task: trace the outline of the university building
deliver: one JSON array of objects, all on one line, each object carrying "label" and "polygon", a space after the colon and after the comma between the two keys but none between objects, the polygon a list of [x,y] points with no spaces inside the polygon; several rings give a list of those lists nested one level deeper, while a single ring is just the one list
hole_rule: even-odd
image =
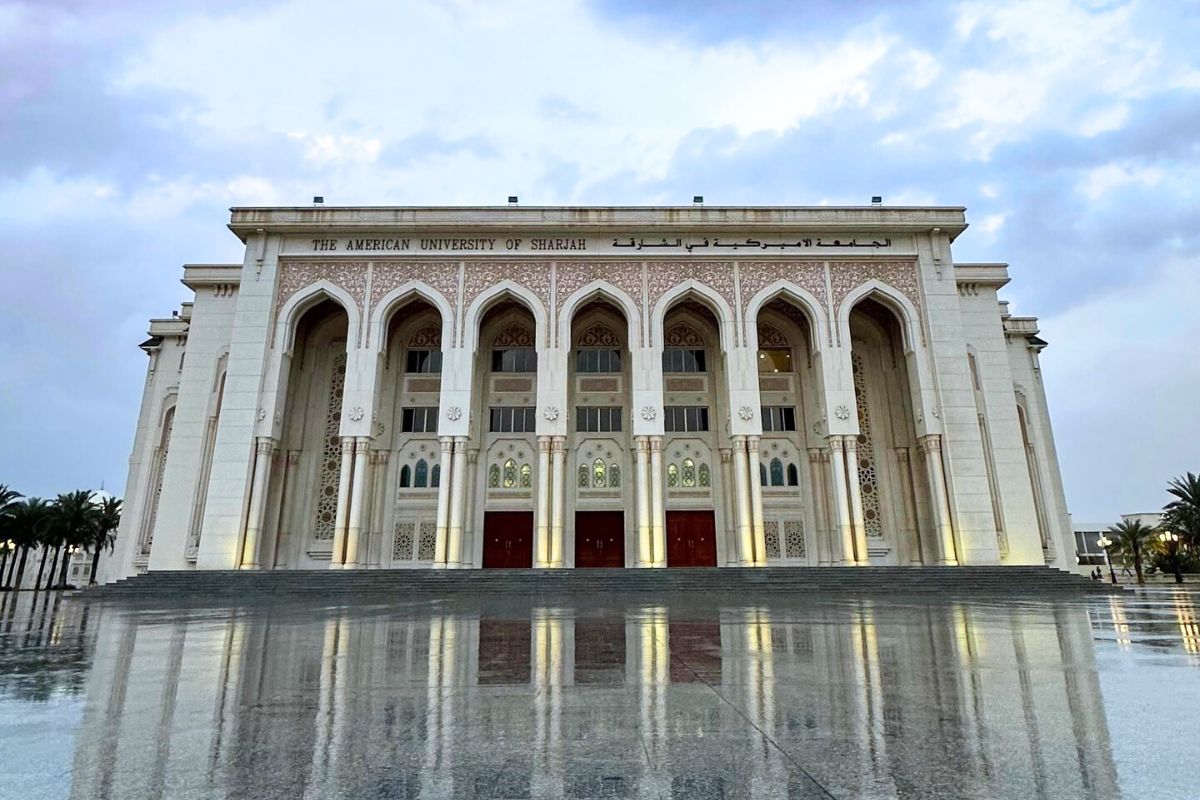
[{"label": "university building", "polygon": [[963,208],[832,207],[332,207],[233,208],[230,228],[246,245],[242,264],[187,264],[182,281],[196,296],[171,317],[150,321],[148,369],[126,491],[126,511],[106,580],[150,570],[880,565],[1074,564],[1075,554],[1038,362],[1042,347],[1035,318],[1012,316],[997,293],[1009,280],[1006,264],[955,264],[950,245],[967,227]]}]

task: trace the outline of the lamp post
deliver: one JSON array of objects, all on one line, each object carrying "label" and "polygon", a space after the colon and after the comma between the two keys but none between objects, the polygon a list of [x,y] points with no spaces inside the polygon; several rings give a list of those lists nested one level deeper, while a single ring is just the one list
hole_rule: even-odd
[{"label": "lamp post", "polygon": [[1178,555],[1179,538],[1178,534],[1168,530],[1164,530],[1158,534],[1158,538],[1165,548],[1172,563],[1175,580],[1176,584],[1182,584],[1183,580],[1180,567]]},{"label": "lamp post", "polygon": [[1105,554],[1106,564],[1109,565],[1111,581],[1114,585],[1118,581],[1111,560],[1109,549],[1114,543],[1107,535],[1101,534],[1096,543],[1103,548]]}]

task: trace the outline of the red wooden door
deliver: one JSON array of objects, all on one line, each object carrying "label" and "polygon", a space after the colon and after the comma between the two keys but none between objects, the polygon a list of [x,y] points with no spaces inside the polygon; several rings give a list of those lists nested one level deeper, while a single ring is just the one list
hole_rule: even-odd
[{"label": "red wooden door", "polygon": [[483,568],[530,568],[532,564],[533,512],[490,512],[485,512],[484,527]]},{"label": "red wooden door", "polygon": [[614,567],[619,568],[624,566],[624,520],[622,511],[576,511],[575,524],[576,551],[575,564],[576,568]]},{"label": "red wooden door", "polygon": [[714,512],[710,511],[667,511],[666,516],[667,563],[668,567],[704,567],[717,566]]}]

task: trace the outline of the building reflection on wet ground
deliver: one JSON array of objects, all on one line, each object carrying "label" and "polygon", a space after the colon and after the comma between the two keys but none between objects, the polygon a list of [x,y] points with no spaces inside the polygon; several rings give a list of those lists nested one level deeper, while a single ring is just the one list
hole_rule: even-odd
[{"label": "building reflection on wet ground", "polygon": [[[299,604],[261,603],[232,608],[95,604],[53,593],[0,598],[0,780],[20,797],[122,798],[213,797],[274,798],[925,797],[1102,798],[1138,795],[1141,787],[1172,797],[1174,774],[1195,761],[1196,741],[1169,740],[1171,718],[1195,719],[1200,673],[1200,638],[1194,593],[1162,591],[1074,601],[932,601],[926,598],[810,599],[722,597],[492,598],[419,603]],[[1157,727],[1154,712],[1129,718],[1124,687],[1151,675],[1164,702],[1182,704]],[[1126,775],[1116,729],[1138,731],[1139,766]]]}]

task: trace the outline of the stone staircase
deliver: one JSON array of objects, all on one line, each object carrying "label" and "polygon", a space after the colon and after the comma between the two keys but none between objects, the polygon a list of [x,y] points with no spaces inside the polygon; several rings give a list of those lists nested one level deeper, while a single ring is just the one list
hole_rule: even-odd
[{"label": "stone staircase", "polygon": [[91,599],[173,598],[188,601],[258,599],[281,596],[311,598],[393,597],[411,599],[447,598],[492,594],[523,596],[597,594],[632,594],[665,595],[677,593],[747,594],[782,593],[810,596],[870,594],[972,596],[1074,596],[1122,591],[1119,587],[1046,566],[880,567],[799,567],[655,569],[456,570],[159,571],[82,591],[81,596]]}]

